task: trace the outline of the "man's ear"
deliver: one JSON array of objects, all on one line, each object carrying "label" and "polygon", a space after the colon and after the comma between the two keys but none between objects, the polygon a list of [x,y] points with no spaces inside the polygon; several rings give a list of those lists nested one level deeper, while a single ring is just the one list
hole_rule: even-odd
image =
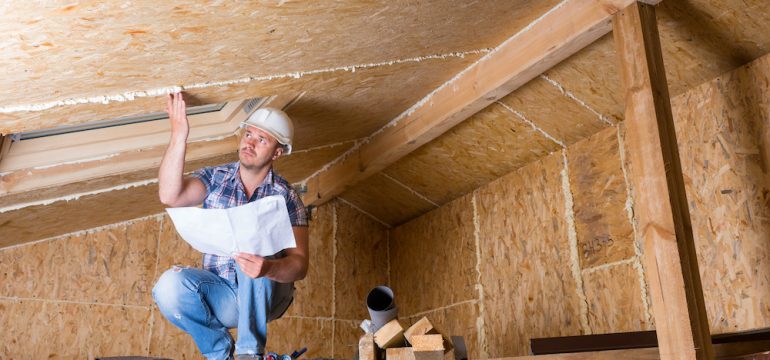
[{"label": "man's ear", "polygon": [[277,159],[281,156],[283,155],[284,151],[285,151],[284,146],[279,144],[279,146],[275,149],[274,154],[274,155],[272,158],[273,161]]}]

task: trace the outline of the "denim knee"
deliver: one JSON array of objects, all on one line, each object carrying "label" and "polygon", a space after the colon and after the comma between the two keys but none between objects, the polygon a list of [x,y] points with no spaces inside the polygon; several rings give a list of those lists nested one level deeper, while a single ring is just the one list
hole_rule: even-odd
[{"label": "denim knee", "polygon": [[187,286],[187,279],[182,271],[184,269],[175,265],[174,267],[164,272],[160,277],[154,286],[152,292],[152,296],[156,303],[161,309],[168,308],[173,308],[178,305],[178,301],[183,293],[189,290]]}]

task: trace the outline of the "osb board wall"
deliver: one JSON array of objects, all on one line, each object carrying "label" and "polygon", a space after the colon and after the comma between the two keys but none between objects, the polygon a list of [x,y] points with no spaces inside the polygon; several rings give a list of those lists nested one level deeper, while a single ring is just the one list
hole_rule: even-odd
[{"label": "osb board wall", "polygon": [[[611,127],[562,151],[557,151],[391,231],[391,274],[399,305],[408,321],[414,322],[424,315],[435,321],[451,322],[452,335],[465,335],[473,355],[481,357],[499,357],[528,354],[530,338],[649,329],[648,303],[631,223],[626,207],[628,196],[621,159],[617,128]],[[577,211],[581,207],[592,207],[590,213]]]},{"label": "osb board wall", "polygon": [[[391,230],[391,265],[393,289],[408,289],[434,280],[412,275],[410,258],[393,254],[419,254],[421,262],[437,266],[437,273],[452,274],[449,266],[467,266],[452,262],[448,254],[462,247],[462,258],[475,264],[474,298],[453,306],[445,300],[467,295],[466,277],[457,277],[454,282],[436,281],[440,288],[426,291],[442,294],[421,299],[411,292],[397,294],[400,303],[420,303],[422,314],[454,312],[455,321],[472,324],[474,316],[477,326],[462,328],[454,334],[477,340],[471,345],[481,357],[500,357],[528,354],[528,340],[533,337],[646,330],[654,327],[633,212],[633,193],[628,178],[633,171],[624,147],[625,127],[621,124],[602,131],[475,190],[471,194]],[[770,182],[768,171],[770,132],[770,55],[676,97],[672,102],[711,332],[714,334],[770,327],[770,241]],[[470,239],[457,239],[447,233],[464,234],[478,240],[477,246],[463,247]],[[473,236],[462,230],[461,221],[474,223]]]},{"label": "osb board wall", "polygon": [[475,192],[477,207],[479,247],[479,263],[482,312],[480,318],[483,323],[486,343],[482,344],[492,357],[528,354],[530,337],[549,337],[581,334],[581,295],[572,270],[573,260],[569,243],[561,175],[564,165],[561,153],[555,153],[491,183]]},{"label": "osb board wall", "polygon": [[477,308],[476,282],[477,276],[475,267],[476,245],[473,236],[474,227],[472,214],[465,209],[472,207],[471,196],[465,196],[391,231],[390,250],[392,287],[399,310],[399,317],[404,326],[408,326],[425,316],[438,328],[448,334],[464,335],[470,358],[479,358],[479,353],[476,328]]},{"label": "osb board wall", "polygon": [[[0,250],[0,263],[4,264],[0,289],[0,320],[7,327],[0,336],[0,358],[93,358],[103,356],[148,356],[181,359],[202,359],[190,337],[164,319],[152,301],[150,292],[160,274],[174,265],[200,267],[201,255],[179,238],[169,218],[162,214]],[[286,353],[304,346],[308,347],[307,357],[352,358],[361,331],[357,326],[364,317],[360,310],[366,308],[362,299],[350,296],[350,287],[364,289],[387,282],[387,240],[387,230],[379,224],[346,205],[333,202],[316,209],[310,227],[310,268],[306,279],[296,283],[297,292],[294,304],[283,318],[269,324],[268,350]],[[345,262],[356,261],[352,267]]]},{"label": "osb board wall", "polygon": [[770,56],[765,56],[746,66],[712,80],[674,99],[672,104],[677,130],[681,158],[708,315],[712,332],[722,333],[770,326]]}]

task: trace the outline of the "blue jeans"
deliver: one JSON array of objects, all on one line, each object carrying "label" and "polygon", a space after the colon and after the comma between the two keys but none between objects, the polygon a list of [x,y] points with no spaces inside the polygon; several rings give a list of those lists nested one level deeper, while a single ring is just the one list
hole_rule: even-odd
[{"label": "blue jeans", "polygon": [[170,322],[191,335],[202,354],[208,359],[229,359],[233,342],[227,328],[237,328],[238,339],[235,343],[235,354],[263,354],[267,338],[267,323],[282,316],[293,300],[294,287],[292,283],[279,283],[266,278],[253,279],[242,273],[236,265],[237,285],[207,270],[174,266],[161,276],[152,291],[153,297],[161,312]]}]

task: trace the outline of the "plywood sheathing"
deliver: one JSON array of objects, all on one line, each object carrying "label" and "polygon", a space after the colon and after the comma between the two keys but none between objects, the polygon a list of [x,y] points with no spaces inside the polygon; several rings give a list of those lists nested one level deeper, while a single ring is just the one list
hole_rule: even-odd
[{"label": "plywood sheathing", "polygon": [[322,206],[315,209],[309,230],[310,234],[309,250],[311,256],[307,276],[311,281],[301,281],[295,283],[297,295],[291,307],[287,311],[286,315],[293,316],[333,318],[333,295],[334,287],[329,285],[333,284],[333,276],[334,266],[333,262],[334,232],[335,222],[333,206]]},{"label": "plywood sheathing", "polygon": [[471,196],[465,196],[391,231],[391,245],[390,249],[392,288],[398,297],[397,301],[400,315],[409,317],[430,310],[476,299],[477,295],[475,288],[476,278],[474,261],[475,257],[474,227],[471,209]]},{"label": "plywood sheathing", "polygon": [[202,254],[193,248],[179,236],[170,217],[164,213],[161,217],[160,226],[158,248],[156,278],[174,266],[200,267],[202,259]]},{"label": "plywood sheathing", "polygon": [[[352,64],[365,64],[430,54],[438,54],[494,46],[526,25],[558,1],[532,1],[500,1],[472,4],[457,2],[410,3],[406,1],[338,4],[334,6],[296,2],[273,4],[251,3],[213,5],[194,1],[172,4],[140,3],[129,7],[93,2],[62,6],[52,4],[23,10],[12,2],[3,4],[2,12],[6,15],[1,30],[12,35],[4,51],[2,66],[11,76],[1,94],[2,105],[50,102],[50,93],[41,89],[57,89],[55,97],[72,98],[149,87],[155,88],[180,83],[195,83],[240,78],[247,74],[266,74],[287,73]],[[452,25],[462,21],[463,27]]]},{"label": "plywood sheathing", "polygon": [[121,227],[93,233],[65,237],[52,241],[34,244],[24,247],[18,247],[0,252],[0,261],[4,266],[0,288],[0,296],[8,297],[56,299],[66,301],[149,306],[151,288],[155,278],[156,257],[158,241],[158,221],[154,218],[134,222],[131,226]]},{"label": "plywood sheathing", "polygon": [[492,104],[486,108],[450,130],[446,134],[423,146],[384,170],[384,173],[402,182],[407,186],[438,204],[443,204],[546,154],[557,149],[558,145],[543,137],[514,114],[500,104]]},{"label": "plywood sheathing", "polygon": [[651,328],[645,316],[647,306],[640,295],[639,286],[638,272],[633,261],[629,261],[612,266],[599,268],[589,271],[583,271],[583,282],[588,308],[588,320],[593,334],[601,334],[647,330]]},{"label": "plywood sheathing", "polygon": [[308,350],[305,355],[308,359],[321,358],[332,358],[332,340],[329,335],[333,333],[333,319],[311,318],[297,318],[287,317],[268,323],[268,339],[266,348],[270,351],[274,351],[283,354],[290,354],[294,351],[306,346]]},{"label": "plywood sheathing", "polygon": [[76,231],[123,221],[151,214],[162,212],[164,208],[157,199],[157,183],[131,188],[84,196],[75,201],[60,201],[46,205],[36,205],[13,211],[0,213],[0,247],[4,247],[49,237],[61,235]]},{"label": "plywood sheathing", "polygon": [[[3,332],[0,336],[0,358],[16,358],[36,354],[45,357],[51,355],[87,358],[133,354],[159,357],[196,358],[201,357],[190,337],[164,319],[150,299],[149,291],[158,277],[173,265],[200,267],[201,255],[179,238],[168,215],[155,215],[147,217],[0,250],[0,260],[8,266],[0,291],[0,316],[13,332]],[[306,345],[312,356],[330,357],[335,351],[334,343],[339,345],[336,351],[340,358],[351,358],[353,354],[345,344],[355,341],[360,333],[358,326],[363,317],[353,320],[336,319],[330,312],[335,283],[331,281],[332,253],[329,248],[337,226],[330,222],[339,222],[341,242],[351,242],[346,236],[352,234],[362,239],[377,231],[387,238],[386,229],[370,219],[371,229],[344,230],[368,218],[351,210],[333,217],[335,202],[316,208],[316,216],[311,220],[309,277],[298,283],[295,301],[289,313],[271,325],[271,339],[267,349],[289,352]],[[380,282],[382,278],[370,279],[359,273],[355,278],[345,277],[347,283],[358,283],[363,288]],[[365,308],[363,301],[338,304]],[[354,254],[338,257],[345,260],[361,256]],[[62,336],[62,329],[75,329]],[[90,340],[88,344],[82,343],[81,338]]]},{"label": "plywood sheathing", "polygon": [[611,127],[575,144],[567,149],[571,191],[574,203],[575,222],[580,262],[581,268],[585,269],[635,257],[635,251],[633,230],[625,209],[628,195],[621,162],[616,129]]},{"label": "plywood sheathing", "polygon": [[[349,320],[362,320],[369,317],[365,303],[367,294],[374,286],[387,284],[388,278],[387,272],[388,264],[388,235],[382,225],[351,207],[341,202],[335,202],[334,207],[338,221],[336,231],[335,279],[335,291],[334,295],[335,318]],[[352,278],[359,279],[366,279],[366,281],[348,281]],[[381,229],[381,231],[372,231],[372,229]]]},{"label": "plywood sheathing", "polygon": [[274,169],[291,183],[296,183],[301,181],[309,176],[319,168],[336,158],[354,145],[354,141],[349,141],[306,150],[294,151],[290,154],[279,158],[274,164]]},{"label": "plywood sheathing", "polygon": [[94,358],[94,356],[117,356],[125,354],[146,354],[148,346],[146,334],[150,311],[145,308],[94,305],[88,306],[70,303],[60,303],[30,300],[16,300],[0,299],[0,318],[6,329],[1,336],[3,340],[0,346],[0,353],[6,358],[34,357],[39,358]]},{"label": "plywood sheathing", "polygon": [[358,350],[359,339],[361,338],[363,332],[359,326],[362,321],[346,320],[335,320],[334,331],[334,359],[352,359]]},{"label": "plywood sheathing", "polygon": [[388,176],[379,173],[363,181],[338,197],[358,207],[385,224],[394,225],[402,223],[407,220],[436,208],[436,205],[413,191],[408,187]]},{"label": "plywood sheathing", "polygon": [[617,67],[617,58],[611,34],[608,34],[561,63],[545,72],[545,76],[561,85],[565,90],[570,92],[600,113],[608,117],[613,121],[619,121],[623,119],[624,103],[620,89],[620,79]]},{"label": "plywood sheathing", "polygon": [[609,126],[600,116],[593,112],[583,104],[561,92],[559,88],[542,77],[537,77],[518,90],[501,99],[500,102],[506,105],[564,144],[569,145],[598,131]]},{"label": "plywood sheathing", "polygon": [[[664,1],[658,6],[659,26],[671,96],[676,96],[695,86],[757,58],[770,51],[770,38],[764,35],[770,31],[770,3],[760,0],[738,2],[728,1],[689,0],[685,1]],[[617,57],[611,35],[607,35],[587,48],[545,73],[553,79],[600,112],[617,120],[622,120],[624,111],[620,80],[616,61]]]},{"label": "plywood sheathing", "polygon": [[[219,103],[234,100],[288,93],[305,92],[303,96],[286,110],[294,122],[296,135],[294,141],[295,149],[300,150],[365,137],[384,125],[412,104],[474,61],[479,55],[434,59],[363,69],[354,72],[338,71],[304,76],[298,79],[286,78],[198,89],[190,95],[195,97],[197,103]],[[14,132],[118,117],[160,111],[165,107],[165,97],[143,98],[129,102],[67,106],[48,111],[24,113],[18,120],[1,120],[6,116],[20,116],[15,114],[0,114],[0,132]]]},{"label": "plywood sheathing", "polygon": [[202,358],[196,345],[190,336],[166,320],[159,312],[157,306],[152,305],[152,316],[151,320],[152,326],[149,336],[149,349],[148,354],[153,357],[164,358],[195,359]]},{"label": "plywood sheathing", "polygon": [[[463,2],[338,4],[334,7],[290,3],[268,6],[261,4],[222,4],[215,6],[194,1],[161,7],[136,5],[126,9],[110,5],[81,4],[64,7],[41,7],[32,12],[14,12],[12,4],[6,4],[4,28],[13,36],[4,53],[5,62],[2,66],[15,76],[7,88],[0,89],[3,100],[0,107],[40,104],[52,101],[124,94],[130,96],[132,91],[172,91],[175,85],[195,85],[196,89],[188,89],[202,102],[212,102],[214,93],[225,95],[224,99],[242,98],[266,94],[255,90],[244,93],[216,83],[252,78],[258,81],[272,79],[289,86],[306,81],[294,77],[384,66],[389,69],[391,63],[455,55],[495,46],[556,4],[557,0],[541,0],[535,3],[528,1],[499,1],[492,3],[467,4]],[[98,106],[91,110],[87,104],[62,106],[55,111],[26,116],[17,112],[6,114],[4,121],[16,123],[14,132],[43,116],[35,127],[49,127],[65,118],[78,122],[87,121],[71,116],[90,112],[94,115],[125,115],[152,108],[146,104],[132,111],[126,108],[114,113]],[[422,96],[388,96],[378,93],[369,95],[379,109],[387,109],[389,100],[414,102]],[[399,82],[410,85],[384,87],[410,91],[425,73]],[[464,67],[455,67],[441,61],[446,68],[441,82]],[[449,19],[463,19],[464,27],[449,26]],[[101,17],[91,16],[96,5]],[[423,94],[439,84],[422,88]],[[42,90],[51,88],[58,89],[55,94]],[[322,80],[315,78],[304,83],[316,83]],[[391,74],[398,71],[391,68],[385,72]]]},{"label": "plywood sheathing", "polygon": [[746,66],[717,78],[673,100],[673,107],[694,235],[711,331],[717,333],[740,331],[770,327],[770,244],[767,239],[770,231],[770,108],[770,57],[766,56]]},{"label": "plywood sheathing", "polygon": [[[579,299],[575,282],[570,270],[570,255],[565,218],[564,196],[560,174],[565,165],[562,160],[562,154],[556,153],[548,156],[499,179],[476,191],[479,221],[481,282],[483,283],[485,314],[481,314],[487,332],[486,345],[491,356],[509,356],[529,353],[529,338],[581,334]],[[503,312],[509,316],[500,317]]]}]

